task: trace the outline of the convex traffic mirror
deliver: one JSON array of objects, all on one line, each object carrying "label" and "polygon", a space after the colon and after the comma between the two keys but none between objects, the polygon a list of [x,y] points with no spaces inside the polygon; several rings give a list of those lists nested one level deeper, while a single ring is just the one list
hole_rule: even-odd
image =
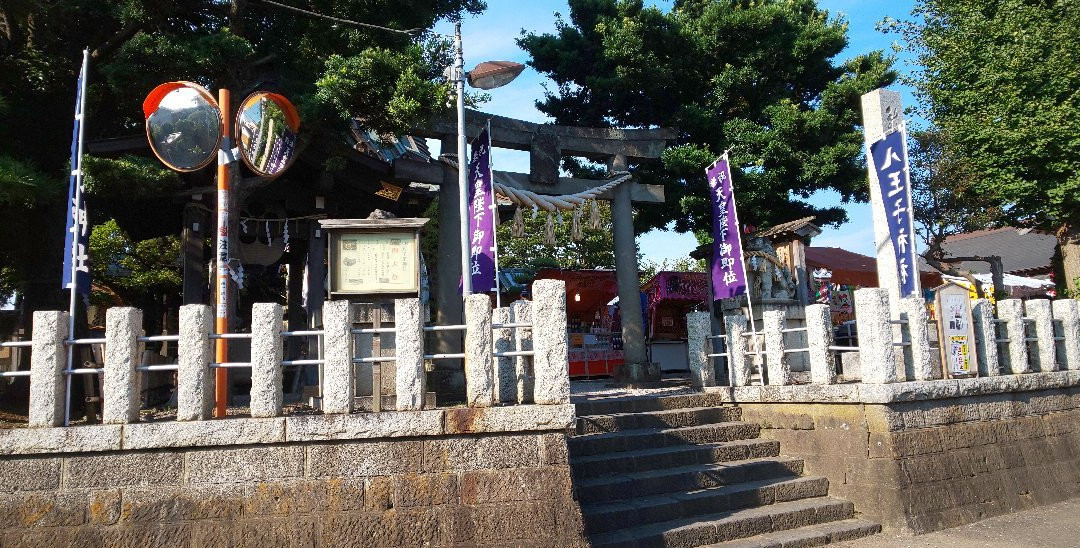
[{"label": "convex traffic mirror", "polygon": [[220,110],[212,95],[204,88],[194,83],[181,81],[159,85],[148,95],[143,104],[148,140],[155,155],[170,168],[183,172],[195,171],[208,165],[217,155],[222,137],[222,120]]},{"label": "convex traffic mirror", "polygon": [[237,115],[236,126],[238,147],[244,162],[253,172],[266,177],[274,177],[284,172],[294,159],[297,134],[300,123],[296,109],[287,99],[280,95],[266,92],[255,92],[243,101]]}]

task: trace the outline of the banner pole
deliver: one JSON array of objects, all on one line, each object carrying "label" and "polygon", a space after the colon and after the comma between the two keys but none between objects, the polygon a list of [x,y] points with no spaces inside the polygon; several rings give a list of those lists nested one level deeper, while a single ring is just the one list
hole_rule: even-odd
[{"label": "banner pole", "polygon": [[[229,326],[228,317],[228,291],[230,247],[229,240],[230,173],[232,158],[230,107],[230,90],[219,88],[218,99],[222,122],[222,144],[219,153],[217,171],[217,188],[218,192],[217,207],[217,272],[215,320],[215,332],[219,335],[228,333]],[[224,418],[227,412],[228,394],[228,372],[226,368],[218,367],[215,372],[215,417]],[[215,340],[215,363],[228,363],[228,341],[222,337]]]},{"label": "banner pole", "polygon": [[501,283],[499,275],[500,270],[499,265],[499,256],[497,230],[499,223],[498,208],[494,184],[494,176],[491,146],[491,126],[489,117],[487,122],[488,148],[488,169],[490,189],[490,197],[491,201],[490,208],[493,216],[492,227],[493,246],[492,249],[494,257],[495,277],[496,307],[501,309]]},{"label": "banner pole", "polygon": [[[75,339],[76,316],[75,314],[78,290],[77,276],[78,272],[78,252],[80,227],[84,221],[81,217],[82,185],[83,178],[82,165],[85,119],[85,96],[88,73],[89,50],[84,48],[82,67],[80,73],[79,95],[76,118],[79,124],[77,150],[77,163],[74,167],[75,183],[74,201],[69,206],[73,216],[72,226],[70,278],[68,332],[68,340]],[[69,425],[70,419],[71,388],[74,353],[74,345],[67,344],[66,364],[67,372],[65,382],[64,426]]]},{"label": "banner pole", "polygon": [[[733,180],[731,173],[729,153],[730,149],[724,151],[724,154],[719,158],[725,161],[727,168],[727,177],[728,183],[731,187],[732,210],[735,224],[738,232],[737,236],[740,242],[740,252],[742,249],[741,241],[743,228],[739,220],[737,202],[735,198],[733,187]],[[756,324],[752,302],[752,295],[751,288],[747,285],[746,290],[747,306],[752,335],[753,349],[755,357],[760,357],[760,349],[759,336]],[[749,279],[746,273],[745,257],[740,257],[739,262],[743,272],[743,280],[749,285]]]}]

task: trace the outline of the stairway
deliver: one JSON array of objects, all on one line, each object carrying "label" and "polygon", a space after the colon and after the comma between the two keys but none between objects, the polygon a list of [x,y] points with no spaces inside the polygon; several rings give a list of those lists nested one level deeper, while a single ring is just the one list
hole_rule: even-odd
[{"label": "stairway", "polygon": [[803,475],[803,460],[780,455],[779,442],[759,438],[759,426],[741,421],[741,408],[720,405],[719,399],[707,393],[671,396],[587,400],[576,403],[578,418],[575,435],[569,439],[570,464],[591,546],[678,547],[712,546],[769,547],[815,546],[879,533],[879,524],[856,518],[852,503],[829,497],[827,478]]}]

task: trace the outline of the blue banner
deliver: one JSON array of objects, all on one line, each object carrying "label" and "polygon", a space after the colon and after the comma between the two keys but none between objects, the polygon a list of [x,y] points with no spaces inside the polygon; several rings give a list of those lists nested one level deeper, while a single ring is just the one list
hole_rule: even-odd
[{"label": "blue banner", "polygon": [[[62,280],[62,289],[71,289],[71,278],[74,270],[76,279],[75,290],[82,295],[89,296],[91,283],[88,265],[88,256],[89,234],[83,189],[83,180],[80,142],[82,138],[82,126],[84,122],[85,102],[85,84],[87,76],[87,56],[84,52],[84,58],[78,81],[75,113],[71,149],[71,173],[69,179],[69,189],[66,209],[67,213]],[[73,260],[75,265],[72,269]]]},{"label": "blue banner", "polygon": [[875,171],[877,175],[896,261],[897,279],[899,283],[901,298],[918,294],[918,272],[913,235],[914,226],[906,144],[906,132],[901,128],[869,146]]}]

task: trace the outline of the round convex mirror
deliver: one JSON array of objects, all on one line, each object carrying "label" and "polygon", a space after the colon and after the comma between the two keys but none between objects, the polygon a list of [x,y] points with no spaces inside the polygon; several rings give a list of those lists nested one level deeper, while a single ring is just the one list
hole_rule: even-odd
[{"label": "round convex mirror", "polygon": [[236,127],[238,148],[245,163],[253,172],[266,177],[274,177],[284,172],[294,159],[296,142],[300,123],[296,108],[281,95],[265,92],[256,92],[245,99],[241,105],[237,116]]},{"label": "round convex mirror", "polygon": [[160,160],[174,170],[186,172],[202,169],[216,157],[222,137],[222,120],[220,110],[212,95],[199,85],[188,82],[172,82],[160,85],[149,94],[143,104],[147,136],[152,149]]}]

